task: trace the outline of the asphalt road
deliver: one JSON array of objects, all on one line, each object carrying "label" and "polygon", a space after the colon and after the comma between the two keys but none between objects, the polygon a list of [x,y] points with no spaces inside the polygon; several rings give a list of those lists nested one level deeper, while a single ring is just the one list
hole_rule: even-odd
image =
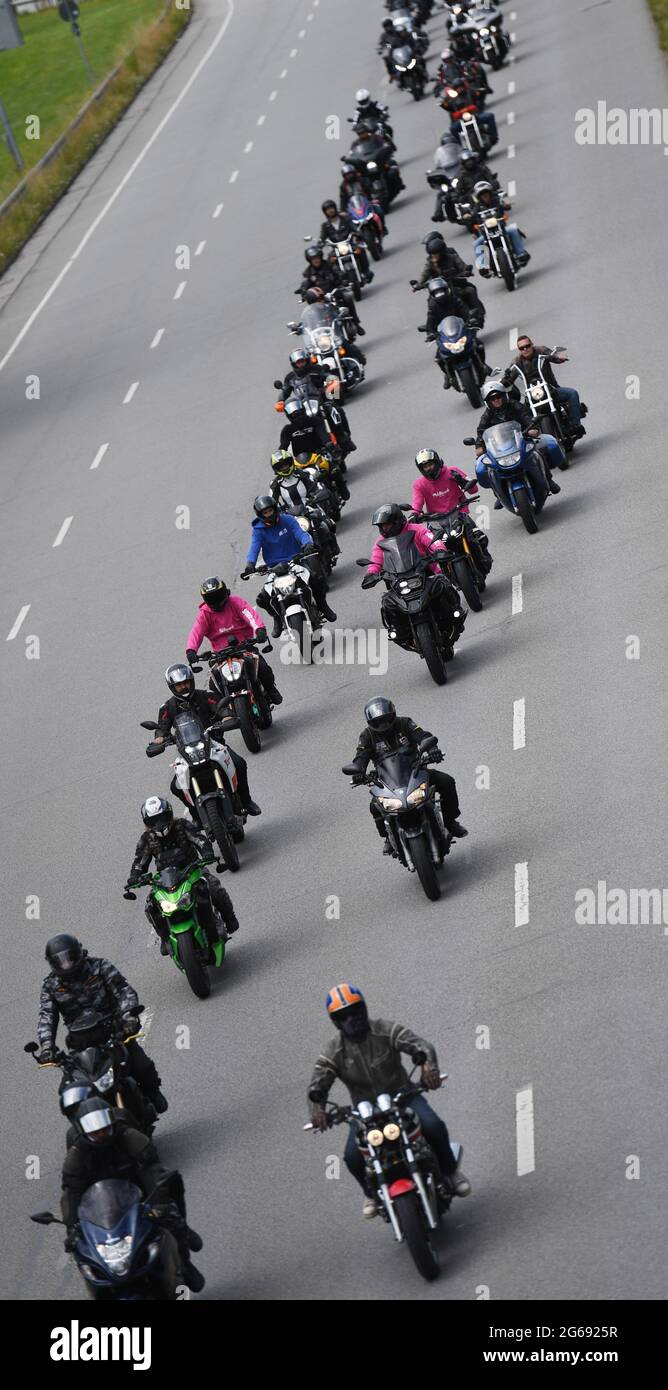
[{"label": "asphalt road", "polygon": [[[252,507],[278,434],[271,381],[286,366],[304,234],[317,230],[321,198],[335,189],[354,89],[364,84],[387,96],[375,47],[382,6],[347,0],[238,0],[233,14],[226,0],[201,0],[183,48],[123,124],[112,159],[103,150],[58,211],[59,229],[0,314],[3,441],[0,629],[8,636],[28,604],[20,632],[3,646],[5,916],[1,992],[4,1047],[4,1298],[68,1300],[81,1292],[55,1232],[31,1226],[27,1213],[55,1203],[64,1135],[51,1073],[37,1073],[20,1049],[34,1033],[45,938],[68,928],[123,968],[152,1014],[149,1041],[171,1103],[157,1134],[163,1159],[184,1169],[192,1223],[206,1233],[207,1299],[476,1299],[660,1299],[665,1288],[665,927],[575,924],[574,895],[582,887],[661,888],[665,869],[666,570],[665,557],[665,156],[659,147],[578,147],[573,116],[581,106],[667,106],[664,63],[643,0],[615,0],[604,9],[574,0],[516,0],[514,62],[492,77],[501,138],[495,162],[529,238],[532,261],[512,297],[497,283],[486,286],[488,360],[505,365],[513,327],[571,350],[560,380],[580,387],[589,407],[588,434],[534,538],[506,513],[491,513],[494,567],[483,613],[471,614],[446,688],[434,687],[422,663],[393,648],[387,676],[356,665],[279,670],[286,699],[250,778],[264,815],[248,829],[241,872],[229,883],[242,925],[209,1002],[199,1003],[150,943],[141,907],[121,900],[146,794],[168,788],[167,763],[147,763],[139,719],[155,716],[167,663],[180,657],[205,574],[239,575]],[[327,1179],[327,1155],[340,1153],[343,1139],[304,1136],[305,1090],[313,1060],[330,1029],[322,1008],[328,986],[345,977],[364,987],[373,1013],[401,1020],[434,1040],[449,1081],[436,1102],[464,1149],[474,1196],[455,1205],[442,1229],[443,1277],[427,1287],[381,1223],[364,1223],[352,1181]],[[472,464],[460,441],[476,418],[463,399],[446,395],[417,326],[425,304],[408,293],[433,205],[423,177],[442,127],[436,103],[389,97],[407,190],[391,214],[388,253],[362,306],[369,382],[350,409],[357,446],[332,601],[345,628],[375,626],[380,592],[362,593],[353,559],[368,552],[372,507],[408,493],[416,448],[436,445],[452,463]],[[339,768],[353,753],[365,699],[381,691],[441,738],[471,835],[447,860],[441,902],[429,905],[414,878],[382,858],[361,791],[353,794]],[[515,1098],[532,1088],[535,1169],[519,1177]],[[515,926],[515,864],[528,864],[529,922]],[[513,749],[513,703],[525,699],[526,747]],[[512,577],[522,575],[523,609],[512,612]],[[326,139],[326,118],[340,115],[342,140]],[[40,1157],[40,1180],[25,1180],[27,1155]],[[436,54],[445,35],[440,15],[430,24]],[[37,894],[40,920],[26,920],[26,897]],[[176,269],[176,247],[190,247],[190,269]],[[26,638],[39,636],[39,660],[26,660]],[[640,399],[627,399],[626,378],[639,375]],[[340,919],[326,918],[328,896],[339,896]],[[639,638],[639,660],[626,659],[628,636]],[[40,400],[25,398],[31,376],[39,376]],[[480,766],[489,768],[489,790],[475,788]],[[174,524],[182,506],[190,508],[189,530]],[[626,1177],[630,1154],[638,1157],[639,1179]]]}]

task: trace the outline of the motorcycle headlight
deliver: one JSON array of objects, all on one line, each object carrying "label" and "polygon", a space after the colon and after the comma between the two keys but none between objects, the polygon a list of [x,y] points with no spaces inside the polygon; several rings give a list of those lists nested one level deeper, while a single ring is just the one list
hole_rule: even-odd
[{"label": "motorcycle headlight", "polygon": [[281,592],[287,592],[296,587],[296,578],[292,575],[278,576],[274,582],[274,587]]},{"label": "motorcycle headlight", "polygon": [[415,67],[416,63],[415,57],[414,59],[413,59],[409,62],[408,66],[408,70],[410,70]]},{"label": "motorcycle headlight", "polygon": [[514,467],[520,459],[520,451],[515,451],[500,458],[495,461],[502,467]]},{"label": "motorcycle headlight", "polygon": [[446,349],[452,352],[458,352],[462,350],[466,344],[467,340],[466,334],[459,339],[452,343],[445,343],[444,345]]},{"label": "motorcycle headlight", "polygon": [[367,170],[376,172],[378,167],[376,162],[370,161],[367,165]]},{"label": "motorcycle headlight", "polygon": [[417,805],[423,802],[426,798],[428,786],[427,782],[425,782],[408,795],[407,800],[409,805]]},{"label": "motorcycle headlight", "polygon": [[350,254],[351,248],[349,242],[345,241],[338,244],[338,249],[341,254]]},{"label": "motorcycle headlight", "polygon": [[301,516],[297,516],[296,519],[298,524],[302,530],[306,532],[310,532],[310,524],[308,518]]},{"label": "motorcycle headlight", "polygon": [[490,228],[496,228],[498,225],[498,219],[495,217],[489,217],[484,219],[485,221],[485,225]]},{"label": "motorcycle headlight", "polygon": [[382,1131],[378,1129],[374,1129],[367,1132],[366,1138],[368,1143],[374,1147],[381,1147],[384,1141],[384,1136]]},{"label": "motorcycle headlight", "polygon": [[543,399],[545,395],[545,391],[542,385],[536,385],[531,388],[530,393],[533,400],[538,400]]},{"label": "motorcycle headlight", "polygon": [[104,1262],[112,1273],[119,1275],[127,1271],[130,1261],[132,1250],[132,1237],[128,1235],[119,1239],[104,1243],[96,1243],[96,1249],[99,1256]]},{"label": "motorcycle headlight", "polygon": [[402,806],[402,802],[399,798],[379,796],[378,800],[380,804],[384,809],[389,811],[394,810],[400,810]]},{"label": "motorcycle headlight", "polygon": [[225,677],[234,680],[238,678],[242,674],[243,666],[241,661],[237,660],[227,661],[221,664],[221,671]]},{"label": "motorcycle headlight", "polygon": [[97,1089],[103,1092],[105,1092],[112,1086],[114,1074],[113,1067],[112,1065],[102,1074],[97,1078],[95,1084]]},{"label": "motorcycle headlight", "polygon": [[395,1123],[393,1122],[386,1125],[383,1132],[386,1139],[391,1142],[396,1141],[400,1135],[400,1127]]},{"label": "motorcycle headlight", "polygon": [[490,33],[489,32],[488,28],[481,28],[479,31],[480,35],[487,35]]},{"label": "motorcycle headlight", "polygon": [[185,750],[186,755],[190,755],[203,752],[205,748],[205,744],[202,739],[195,744],[185,746]]}]

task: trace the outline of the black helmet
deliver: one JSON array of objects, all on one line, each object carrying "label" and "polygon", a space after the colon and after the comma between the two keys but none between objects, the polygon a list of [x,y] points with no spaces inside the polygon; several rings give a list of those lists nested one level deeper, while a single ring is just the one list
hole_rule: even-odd
[{"label": "black helmet", "polygon": [[308,288],[304,297],[306,303],[310,304],[310,305],[324,301],[324,293],[321,287],[317,286]]},{"label": "black helmet", "polygon": [[306,247],[305,252],[305,258],[311,263],[318,258],[322,258],[323,254],[322,247],[319,245],[314,243]]},{"label": "black helmet", "polygon": [[426,251],[428,255],[433,255],[445,251],[446,245],[443,236],[439,233],[430,233],[425,242]]},{"label": "black helmet", "polygon": [[256,516],[263,519],[262,513],[271,509],[273,514],[272,521],[268,524],[272,524],[278,519],[279,511],[278,506],[271,495],[260,495],[255,498],[253,505]]},{"label": "black helmet", "polygon": [[200,587],[200,594],[204,602],[214,611],[220,611],[224,606],[230,596],[230,592],[229,588],[225,582],[217,576],[214,576],[204,580]]},{"label": "black helmet", "polygon": [[403,511],[395,502],[391,504],[384,504],[375,511],[372,518],[372,525],[377,526],[385,539],[398,535],[406,523]]},{"label": "black helmet", "polygon": [[195,677],[189,665],[181,663],[170,665],[165,672],[165,679],[172,694],[178,701],[186,704],[191,698],[195,690]]},{"label": "black helmet", "polygon": [[52,937],[48,940],[45,951],[45,957],[51,970],[60,977],[67,978],[74,978],[79,972],[84,953],[80,942],[74,935],[63,933]]},{"label": "black helmet", "polygon": [[288,477],[295,471],[295,463],[293,455],[284,449],[280,449],[272,454],[270,462],[272,470],[277,477],[282,478]]},{"label": "black helmet", "polygon": [[375,697],[366,704],[364,711],[365,718],[367,725],[372,732],[379,733],[387,733],[393,729],[397,718],[395,705],[392,701],[384,697]]},{"label": "black helmet", "polygon": [[173,823],[173,812],[171,804],[166,799],[151,795],[143,804],[141,808],[141,816],[146,828],[156,832],[163,837],[168,833]]},{"label": "black helmet", "polygon": [[289,360],[292,366],[297,370],[310,367],[311,363],[310,355],[307,349],[300,347],[291,352]]},{"label": "black helmet", "polygon": [[336,202],[333,198],[329,198],[322,202],[321,208],[322,212],[327,216],[327,210],[333,207],[336,213],[338,211]]},{"label": "black helmet", "polygon": [[427,448],[421,450],[416,454],[415,459],[416,466],[423,475],[433,480],[439,476],[444,466],[444,462],[439,454],[433,449]]},{"label": "black helmet", "polygon": [[113,1141],[116,1117],[113,1110],[105,1100],[100,1097],[95,1097],[81,1102],[74,1119],[74,1124],[79,1134],[83,1136],[91,1145],[102,1147]]},{"label": "black helmet", "polygon": [[394,24],[391,18],[387,17],[383,22],[382,27],[385,32],[394,32]]},{"label": "black helmet", "polygon": [[460,157],[463,167],[471,167],[479,163],[479,154],[473,150],[463,149]]}]

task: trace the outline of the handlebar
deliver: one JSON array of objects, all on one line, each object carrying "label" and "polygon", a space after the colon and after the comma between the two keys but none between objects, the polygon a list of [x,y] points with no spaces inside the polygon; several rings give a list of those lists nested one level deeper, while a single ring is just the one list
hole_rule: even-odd
[{"label": "handlebar", "polygon": [[[343,1123],[349,1123],[351,1119],[359,1118],[355,1115],[356,1107],[352,1105],[340,1106],[333,1102],[326,1102],[324,1108],[328,1121],[328,1128]],[[400,1106],[414,1095],[426,1093],[430,1088],[421,1082],[414,1082],[402,1087],[392,1098],[393,1106]],[[317,1132],[316,1127],[311,1121],[302,1126],[304,1132]],[[448,1073],[438,1072],[441,1084],[448,1079]]]}]

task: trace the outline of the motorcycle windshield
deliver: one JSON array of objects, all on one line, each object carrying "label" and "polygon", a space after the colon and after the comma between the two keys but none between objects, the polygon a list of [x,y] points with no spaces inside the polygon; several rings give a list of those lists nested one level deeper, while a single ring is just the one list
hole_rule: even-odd
[{"label": "motorcycle windshield", "polygon": [[403,790],[408,786],[412,772],[414,760],[414,753],[410,750],[403,750],[397,753],[391,754],[376,763],[378,777],[389,790]]},{"label": "motorcycle windshield", "polygon": [[172,893],[178,889],[183,880],[183,869],[170,864],[161,869],[158,875],[158,885],[162,890]]},{"label": "motorcycle windshield", "polygon": [[187,712],[181,712],[176,715],[174,722],[177,740],[184,747],[194,745],[203,740],[205,731],[200,721],[194,716]]},{"label": "motorcycle windshield", "polygon": [[379,544],[383,552],[383,568],[392,574],[402,574],[416,569],[422,557],[416,543],[412,532],[403,532],[399,536],[380,540]]},{"label": "motorcycle windshield", "polygon": [[348,211],[351,217],[355,221],[364,220],[371,212],[370,206],[366,198],[359,196],[353,196],[348,203]]},{"label": "motorcycle windshield", "polygon": [[404,46],[392,50],[392,60],[395,65],[402,67],[408,67],[413,57],[413,50],[408,46]]},{"label": "motorcycle windshield", "polygon": [[142,1192],[136,1185],[124,1179],[106,1179],[96,1183],[84,1193],[78,1211],[79,1220],[84,1221],[108,1231],[114,1230],[127,1214],[143,1200]]},{"label": "motorcycle windshield", "polygon": [[522,435],[518,425],[511,421],[498,424],[484,431],[483,438],[486,449],[497,459],[501,459],[510,455],[518,455],[522,442]]},{"label": "motorcycle windshield", "polygon": [[462,319],[453,315],[446,317],[439,322],[437,331],[439,336],[449,342],[455,342],[467,337],[467,330]]}]

